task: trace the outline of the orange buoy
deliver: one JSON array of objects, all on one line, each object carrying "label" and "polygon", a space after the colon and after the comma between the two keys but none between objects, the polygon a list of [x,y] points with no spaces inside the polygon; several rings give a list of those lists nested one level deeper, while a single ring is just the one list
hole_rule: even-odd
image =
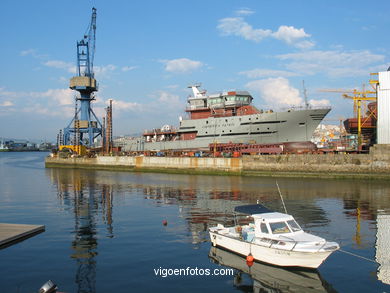
[{"label": "orange buoy", "polygon": [[247,266],[249,267],[253,266],[253,262],[246,261]]},{"label": "orange buoy", "polygon": [[167,224],[167,220],[163,220],[162,223],[165,227]]},{"label": "orange buoy", "polygon": [[250,253],[246,258],[247,262],[252,262],[253,264],[254,258]]}]

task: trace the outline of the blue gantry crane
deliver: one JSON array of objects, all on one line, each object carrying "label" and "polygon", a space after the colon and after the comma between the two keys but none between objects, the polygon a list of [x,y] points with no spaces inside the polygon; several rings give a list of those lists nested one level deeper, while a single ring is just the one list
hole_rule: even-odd
[{"label": "blue gantry crane", "polygon": [[93,65],[95,52],[96,30],[96,9],[92,7],[92,15],[90,24],[82,40],[77,42],[77,76],[72,77],[70,81],[70,88],[78,92],[76,95],[75,106],[75,113],[73,118],[67,127],[63,130],[63,139],[60,144],[64,147],[69,147],[75,151],[80,152],[79,146],[89,147],[93,146],[94,142],[97,137],[102,135],[102,125],[92,109],[92,101],[96,100],[94,94],[98,89],[97,83],[94,77]]}]

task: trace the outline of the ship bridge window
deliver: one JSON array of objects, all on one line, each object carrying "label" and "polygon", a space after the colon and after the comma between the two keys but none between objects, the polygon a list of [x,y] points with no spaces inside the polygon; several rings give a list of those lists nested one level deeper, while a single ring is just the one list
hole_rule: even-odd
[{"label": "ship bridge window", "polygon": [[240,96],[242,97],[236,97],[236,101],[247,102],[249,102],[249,97],[244,97]]},{"label": "ship bridge window", "polygon": [[212,98],[214,99],[210,99],[209,102],[211,104],[215,104],[220,103],[224,100],[221,98]]}]

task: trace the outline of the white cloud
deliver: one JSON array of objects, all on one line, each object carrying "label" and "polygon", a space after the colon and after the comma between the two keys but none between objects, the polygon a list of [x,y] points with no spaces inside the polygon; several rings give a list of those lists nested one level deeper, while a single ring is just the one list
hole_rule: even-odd
[{"label": "white cloud", "polygon": [[[16,91],[7,91],[3,88],[0,88],[0,96],[8,99],[7,101],[2,103],[2,106],[18,106],[13,108],[16,110],[13,112],[34,113],[55,117],[70,117],[74,111],[74,106],[70,106],[74,104],[74,91],[67,89],[50,89],[41,92],[37,91],[30,92]],[[71,111],[67,110],[71,109]]]},{"label": "white cloud", "polygon": [[43,105],[36,104],[34,105],[30,105],[27,107],[22,107],[19,112],[25,113],[29,113],[38,114],[43,116],[56,117],[62,117],[60,118],[67,117],[72,117],[74,110],[73,108],[67,108],[67,110],[55,108],[47,107]]},{"label": "white cloud", "polygon": [[305,32],[303,28],[298,29],[292,26],[285,26],[283,25],[279,27],[278,31],[275,32],[271,35],[275,38],[283,41],[290,45],[293,45],[302,49],[306,49],[310,48],[314,46],[314,42],[308,41],[309,40],[299,41],[302,39],[307,38],[311,36]]},{"label": "white cloud", "polygon": [[159,92],[158,93],[158,101],[162,102],[167,104],[167,106],[174,104],[180,103],[179,102],[179,96],[177,95],[175,95],[165,91],[161,91]]},{"label": "white cloud", "polygon": [[251,70],[239,72],[239,74],[247,76],[249,78],[272,77],[286,77],[297,76],[298,74],[294,72],[288,71],[279,70],[265,69],[254,69],[252,70]]},{"label": "white cloud", "polygon": [[50,89],[45,92],[37,92],[33,93],[33,96],[38,97],[46,97],[53,100],[57,102],[59,106],[73,105],[75,100],[75,91],[72,90],[68,88],[69,89]]},{"label": "white cloud", "polygon": [[61,61],[62,60],[50,60],[43,63],[43,64],[48,67],[56,68],[65,70],[70,73],[75,74],[76,74],[76,67],[73,63]]},{"label": "white cloud", "polygon": [[111,73],[117,69],[118,68],[114,65],[110,64],[102,66],[94,66],[93,70],[94,70],[96,80],[97,79],[103,79],[109,77]]},{"label": "white cloud", "polygon": [[301,41],[297,42],[293,45],[296,47],[300,49],[309,49],[315,46],[315,43],[312,41],[306,40]]},{"label": "white cloud", "polygon": [[[67,62],[59,60],[48,60],[50,61],[45,61],[43,64],[48,67],[56,68],[65,70],[70,73],[75,74],[73,75],[77,74],[77,69],[76,65],[70,62]],[[108,77],[110,73],[116,70],[118,68],[114,65],[110,64],[102,66],[94,66],[93,70],[95,74],[95,78],[103,78]],[[132,69],[129,67],[124,67],[125,69],[122,68],[123,71],[127,71]]]},{"label": "white cloud", "polygon": [[178,73],[187,73],[194,70],[198,69],[203,66],[203,63],[199,61],[191,60],[187,58],[178,58],[180,59],[165,60],[161,60],[161,62],[165,63],[165,70],[169,72]]},{"label": "white cloud", "polygon": [[217,27],[224,36],[232,35],[241,37],[248,40],[259,42],[268,37],[277,39],[282,41],[288,44],[302,49],[306,49],[310,48],[314,46],[314,42],[306,40],[305,39],[311,36],[305,32],[303,28],[298,29],[292,26],[281,25],[275,33],[269,29],[254,28],[249,24],[241,17],[231,17],[220,19]]},{"label": "white cloud", "polygon": [[269,104],[269,106],[281,107],[286,106],[298,106],[303,104],[303,100],[300,96],[299,90],[291,86],[288,80],[282,77],[272,78],[252,81],[246,84],[246,87],[255,92],[259,93],[261,98]]},{"label": "white cloud", "polygon": [[259,29],[255,29],[240,17],[234,17],[230,18],[226,18],[219,20],[219,23],[217,27],[221,32],[225,36],[233,35],[242,37],[247,40],[256,41],[254,42],[259,42],[266,37],[272,36],[272,31],[270,30]]},{"label": "white cloud", "polygon": [[166,88],[171,89],[176,89],[180,86],[176,84],[177,85],[170,85],[166,86]]},{"label": "white cloud", "polygon": [[34,49],[26,49],[28,50],[24,50],[20,52],[20,55],[23,56],[32,55],[36,54],[36,50]]},{"label": "white cloud", "polygon": [[237,10],[236,9],[235,14],[240,15],[250,15],[255,13],[256,12],[248,8],[242,8]]},{"label": "white cloud", "polygon": [[9,107],[14,105],[14,103],[10,101],[5,101],[1,103],[0,102],[0,107]]},{"label": "white cloud", "polygon": [[274,32],[273,35],[276,39],[282,40],[289,44],[290,44],[299,39],[310,37],[310,35],[306,33],[305,32],[303,28],[299,29],[296,28],[292,26],[287,26],[283,25],[279,27],[278,31]]},{"label": "white cloud", "polygon": [[20,55],[23,56],[32,56],[34,58],[39,59],[43,59],[47,58],[47,55],[41,54],[38,53],[37,50],[33,49],[26,49],[28,50],[24,50],[20,52]]},{"label": "white cloud", "polygon": [[120,69],[125,72],[134,70],[138,68],[138,66],[125,66]]},{"label": "white cloud", "polygon": [[5,97],[9,99],[13,99],[18,97],[18,93],[16,92],[8,91],[4,89],[6,88],[2,87],[0,89],[0,97]]},{"label": "white cloud", "polygon": [[[136,111],[141,110],[142,106],[141,104],[134,102],[129,102],[113,99],[112,104],[113,102],[113,110],[116,111]],[[108,104],[108,101],[106,101],[106,104]]]},{"label": "white cloud", "polygon": [[318,100],[311,99],[307,102],[312,106],[317,107],[330,106],[330,101],[328,99],[324,99]]},{"label": "white cloud", "polygon": [[286,65],[286,69],[306,75],[313,75],[319,73],[323,73],[333,77],[349,76],[354,75],[366,75],[370,70],[374,69],[378,66],[378,62],[384,63],[385,59],[384,55],[371,53],[369,50],[353,51],[330,50],[328,51],[315,50],[303,52],[286,54],[277,56],[277,58],[281,60],[292,61]]}]

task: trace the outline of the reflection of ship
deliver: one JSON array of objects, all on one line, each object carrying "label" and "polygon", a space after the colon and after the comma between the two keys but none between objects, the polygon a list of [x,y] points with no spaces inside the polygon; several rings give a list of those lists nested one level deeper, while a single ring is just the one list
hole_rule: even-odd
[{"label": "reflection of ship", "polygon": [[[308,271],[300,269],[285,269],[261,263],[254,262],[252,266],[248,266],[244,258],[237,255],[215,247],[211,247],[209,254],[209,257],[218,264],[239,270],[238,274],[235,279],[234,286],[238,289],[244,292],[308,292],[312,293],[317,292],[336,292],[331,286],[322,279],[318,272],[312,270]],[[243,284],[242,273],[248,274],[253,280],[253,287],[251,288]]]},{"label": "reflection of ship", "polygon": [[210,143],[255,143],[259,144],[266,143],[295,142],[309,141],[315,129],[330,110],[330,108],[320,108],[290,109],[284,112],[276,112],[259,110],[252,105],[253,97],[246,91],[231,91],[206,96],[206,91],[199,90],[199,85],[191,86],[194,95],[188,98],[189,105],[186,110],[189,115],[189,119],[180,119],[180,127],[176,129],[166,125],[159,129],[145,131],[142,138],[132,139],[123,145],[123,149],[127,151],[158,150],[199,149],[208,149]]}]

